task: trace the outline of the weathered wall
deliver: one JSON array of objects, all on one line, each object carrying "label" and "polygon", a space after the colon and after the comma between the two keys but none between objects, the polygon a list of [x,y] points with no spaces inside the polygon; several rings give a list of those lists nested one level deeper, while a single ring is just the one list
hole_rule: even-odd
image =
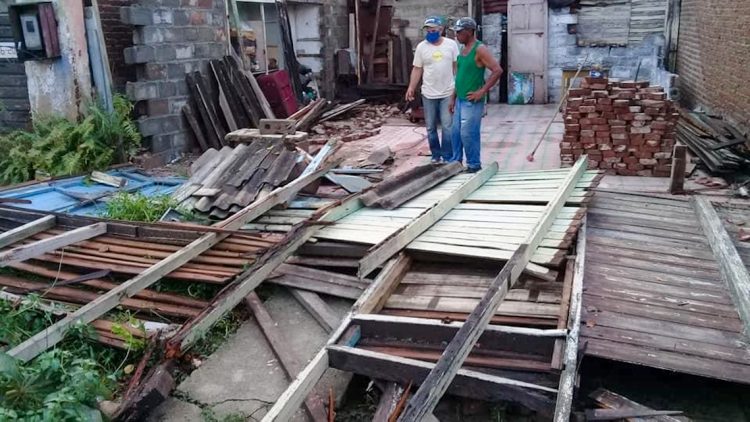
[{"label": "weathered wall", "polygon": [[702,106],[724,115],[747,130],[750,130],[750,85],[747,80],[747,71],[750,67],[750,1],[690,0],[682,0],[678,45],[677,68],[681,99],[687,107]]},{"label": "weathered wall", "polygon": [[[501,62],[502,38],[503,34],[502,29],[502,21],[505,15],[501,13],[489,13],[482,16],[482,40],[487,46],[499,63]],[[499,101],[500,94],[499,85],[497,85],[489,92],[489,101],[495,103]],[[506,77],[505,72],[502,77]],[[485,6],[487,6],[487,2],[485,2]]]},{"label": "weathered wall", "polygon": [[23,64],[14,59],[16,50],[13,46],[13,39],[6,8],[0,2],[0,131],[26,127],[30,119],[30,109],[28,97],[27,80]]},{"label": "weathered wall", "polygon": [[139,128],[152,153],[162,161],[169,161],[190,148],[192,139],[181,111],[189,98],[185,75],[194,71],[201,71],[207,75],[209,60],[222,58],[226,53],[226,13],[223,0],[142,0],[136,5],[121,8],[121,17],[124,22],[136,27],[133,37],[134,46],[124,49],[125,63],[136,65],[138,82],[127,82],[126,89],[129,99],[140,102],[138,108],[146,113],[138,120]]},{"label": "weathered wall", "polygon": [[443,1],[427,0],[401,0],[395,1],[385,1],[384,4],[394,6],[394,19],[409,20],[409,25],[404,32],[414,47],[422,40],[424,35],[421,29],[423,23],[426,17],[432,15],[444,16],[455,19],[466,16],[468,12],[468,0],[462,0]]},{"label": "weathered wall", "polygon": [[136,73],[135,66],[129,65],[125,63],[124,50],[129,47],[133,46],[133,35],[134,26],[123,23],[120,19],[120,8],[129,6],[133,4],[133,0],[99,0],[98,3],[104,39],[113,80],[114,88],[119,91],[124,91],[126,82],[136,80]]},{"label": "weathered wall", "polygon": [[597,63],[610,70],[609,76],[613,78],[626,79],[634,79],[637,75],[639,80],[646,80],[655,81],[661,76],[657,71],[659,63],[659,58],[664,47],[665,39],[662,34],[649,34],[642,42],[630,42],[625,46],[613,46],[593,47],[579,46],[576,34],[568,34],[568,24],[578,24],[578,15],[569,13],[569,8],[549,9],[548,32],[548,91],[551,103],[558,101],[561,95],[564,70],[575,70],[588,54],[589,56],[588,64]]},{"label": "weathered wall", "polygon": [[84,22],[83,6],[81,0],[55,0],[53,4],[57,20],[61,57],[53,60],[33,61],[25,61],[25,69],[28,81],[29,98],[31,109],[33,115],[57,115],[75,119],[84,111],[91,99],[92,85],[89,67],[89,60]]}]

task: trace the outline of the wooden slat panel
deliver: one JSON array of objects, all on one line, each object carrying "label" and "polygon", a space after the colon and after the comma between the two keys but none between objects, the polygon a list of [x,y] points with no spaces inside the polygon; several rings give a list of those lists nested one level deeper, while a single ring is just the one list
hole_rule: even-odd
[{"label": "wooden slat panel", "polygon": [[[394,294],[387,300],[385,308],[420,310],[468,313],[472,311],[480,300],[461,298],[439,298],[427,296],[406,296]],[[532,317],[541,317],[553,319],[557,319],[559,305],[553,304],[535,303],[515,301],[505,301],[500,304],[495,315],[527,316]]]}]

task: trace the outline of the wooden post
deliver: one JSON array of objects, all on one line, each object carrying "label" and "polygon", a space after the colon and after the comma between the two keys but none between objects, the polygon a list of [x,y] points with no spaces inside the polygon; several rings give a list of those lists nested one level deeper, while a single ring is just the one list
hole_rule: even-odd
[{"label": "wooden post", "polygon": [[367,73],[366,78],[367,84],[372,83],[373,77],[374,67],[373,63],[378,36],[379,24],[380,12],[382,0],[377,0],[375,4],[376,9],[373,33],[373,37],[370,48],[368,52]]},{"label": "wooden post", "polygon": [[684,193],[684,185],[686,166],[686,159],[687,147],[683,145],[675,145],[673,150],[670,185],[670,194],[679,194]]},{"label": "wooden post", "polygon": [[555,422],[569,422],[577,370],[578,350],[582,302],[582,289],[584,270],[586,242],[586,217],[584,217],[578,235],[575,263],[571,291],[568,324],[568,333],[565,345],[563,359],[563,371],[560,379],[554,419]]}]

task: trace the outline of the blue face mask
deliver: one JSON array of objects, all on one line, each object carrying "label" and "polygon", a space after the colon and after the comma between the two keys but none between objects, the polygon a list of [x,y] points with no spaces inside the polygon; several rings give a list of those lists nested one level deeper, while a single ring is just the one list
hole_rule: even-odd
[{"label": "blue face mask", "polygon": [[438,32],[428,32],[425,34],[425,38],[429,43],[433,43],[433,44],[439,40],[441,36],[442,35]]}]

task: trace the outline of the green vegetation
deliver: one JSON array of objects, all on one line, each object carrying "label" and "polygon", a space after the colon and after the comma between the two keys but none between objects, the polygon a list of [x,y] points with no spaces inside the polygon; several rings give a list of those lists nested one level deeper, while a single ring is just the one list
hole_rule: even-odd
[{"label": "green vegetation", "polygon": [[52,176],[63,176],[104,169],[117,159],[124,160],[133,155],[140,146],[141,136],[130,116],[134,106],[124,97],[117,94],[114,98],[114,112],[110,113],[97,105],[89,107],[87,114],[80,122],[73,122],[59,117],[36,118],[33,123],[33,130],[29,132],[20,130],[0,136],[0,182],[5,184],[22,182],[34,178],[38,172]]},{"label": "green vegetation", "polygon": [[[109,398],[123,377],[125,364],[136,362],[143,346],[138,339],[126,336],[126,343],[135,347],[130,350],[117,350],[100,344],[95,341],[97,335],[92,326],[81,324],[68,331],[64,340],[53,349],[41,354],[30,362],[23,363],[0,351],[0,421],[95,421],[103,419],[95,406],[99,400]],[[54,322],[57,317],[50,312],[38,309],[39,295],[31,295],[18,304],[0,299],[0,341],[8,350]],[[133,319],[128,314],[122,314],[112,331],[126,331],[122,324]]]},{"label": "green vegetation", "polygon": [[177,203],[168,195],[157,195],[148,197],[140,193],[131,193],[121,192],[114,195],[106,204],[106,208],[103,213],[103,217],[120,220],[147,222],[154,222],[159,220],[166,211],[170,208],[176,207]]}]

